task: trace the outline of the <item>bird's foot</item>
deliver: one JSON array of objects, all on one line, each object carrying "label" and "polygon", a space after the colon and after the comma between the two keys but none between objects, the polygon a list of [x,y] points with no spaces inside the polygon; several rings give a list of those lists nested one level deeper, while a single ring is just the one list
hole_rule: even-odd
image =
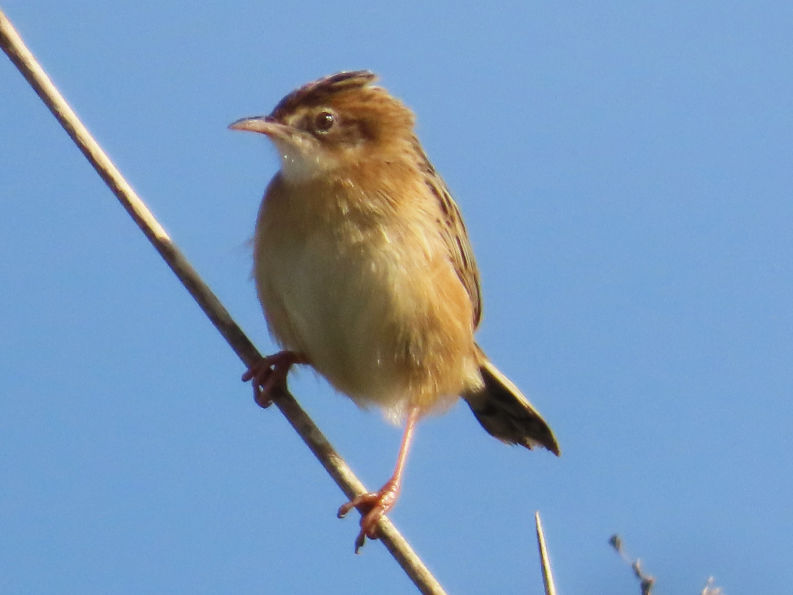
[{"label": "bird's foot", "polygon": [[378,520],[392,509],[399,495],[399,484],[393,477],[378,491],[360,495],[340,507],[337,514],[340,519],[354,508],[358,509],[362,516],[360,523],[361,529],[355,541],[355,554],[364,545],[366,538],[377,539],[378,535]]},{"label": "bird's foot", "polygon": [[272,394],[275,389],[285,388],[288,371],[293,364],[307,363],[307,359],[299,354],[291,351],[282,351],[272,355],[263,357],[248,369],[242,376],[242,382],[252,381],[255,402],[265,409],[272,404]]}]

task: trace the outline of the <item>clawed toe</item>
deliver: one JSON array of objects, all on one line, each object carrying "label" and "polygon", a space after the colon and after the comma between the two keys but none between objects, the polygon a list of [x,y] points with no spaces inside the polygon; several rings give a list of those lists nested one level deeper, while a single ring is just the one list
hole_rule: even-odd
[{"label": "clawed toe", "polygon": [[367,538],[376,540],[378,536],[378,522],[395,504],[399,491],[398,486],[389,481],[380,491],[363,494],[344,504],[338,509],[337,516],[341,519],[355,507],[361,512],[360,531],[355,541],[355,553],[357,554]]},{"label": "clawed toe", "polygon": [[252,381],[255,402],[263,408],[269,407],[272,403],[272,395],[275,389],[285,387],[286,383],[286,377],[291,366],[297,363],[307,363],[306,359],[299,354],[289,351],[283,351],[270,356],[263,357],[248,369],[241,377],[244,382]]},{"label": "clawed toe", "polygon": [[272,403],[271,393],[275,385],[274,381],[275,375],[273,367],[272,357],[265,357],[260,360],[244,373],[241,379],[244,382],[252,381],[253,392],[255,402],[263,408],[269,407]]}]

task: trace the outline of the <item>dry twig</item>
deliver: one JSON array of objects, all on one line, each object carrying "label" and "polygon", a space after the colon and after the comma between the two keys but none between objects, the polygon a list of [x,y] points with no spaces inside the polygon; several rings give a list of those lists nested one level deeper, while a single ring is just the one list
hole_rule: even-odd
[{"label": "dry twig", "polygon": [[535,511],[535,522],[538,545],[540,556],[545,593],[547,595],[556,595],[556,590],[546,546],[545,538],[539,511]]},{"label": "dry twig", "polygon": [[609,540],[609,544],[613,547],[622,558],[626,562],[630,565],[635,575],[640,581],[641,595],[651,595],[652,589],[655,583],[655,578],[644,571],[641,567],[641,561],[637,557],[634,561],[627,555],[623,548],[622,541],[618,534],[613,534]]}]

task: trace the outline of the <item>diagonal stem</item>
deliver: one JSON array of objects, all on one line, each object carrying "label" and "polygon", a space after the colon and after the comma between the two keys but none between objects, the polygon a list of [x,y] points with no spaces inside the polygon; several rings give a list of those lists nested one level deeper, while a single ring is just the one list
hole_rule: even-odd
[{"label": "diagonal stem", "polygon": [[[43,101],[146,236],[238,356],[250,368],[261,356],[218,299],[195,270],[79,119],[26,46],[5,14],[0,9],[0,46]],[[276,405],[348,498],[352,498],[367,491],[345,462],[293,397],[284,390],[274,394]],[[390,521],[384,517],[379,524],[379,536],[387,548],[419,590],[426,594],[445,594],[442,587]]]},{"label": "diagonal stem", "polygon": [[556,595],[556,589],[548,555],[543,528],[539,511],[535,511],[535,520],[536,532],[542,572],[544,588],[546,595]]}]

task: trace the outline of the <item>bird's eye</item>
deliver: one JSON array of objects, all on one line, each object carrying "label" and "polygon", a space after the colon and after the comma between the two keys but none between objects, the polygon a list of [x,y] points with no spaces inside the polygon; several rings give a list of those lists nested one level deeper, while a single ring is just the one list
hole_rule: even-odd
[{"label": "bird's eye", "polygon": [[329,131],[333,126],[335,122],[335,117],[332,113],[327,111],[322,111],[315,117],[314,126],[317,132],[325,133]]}]

